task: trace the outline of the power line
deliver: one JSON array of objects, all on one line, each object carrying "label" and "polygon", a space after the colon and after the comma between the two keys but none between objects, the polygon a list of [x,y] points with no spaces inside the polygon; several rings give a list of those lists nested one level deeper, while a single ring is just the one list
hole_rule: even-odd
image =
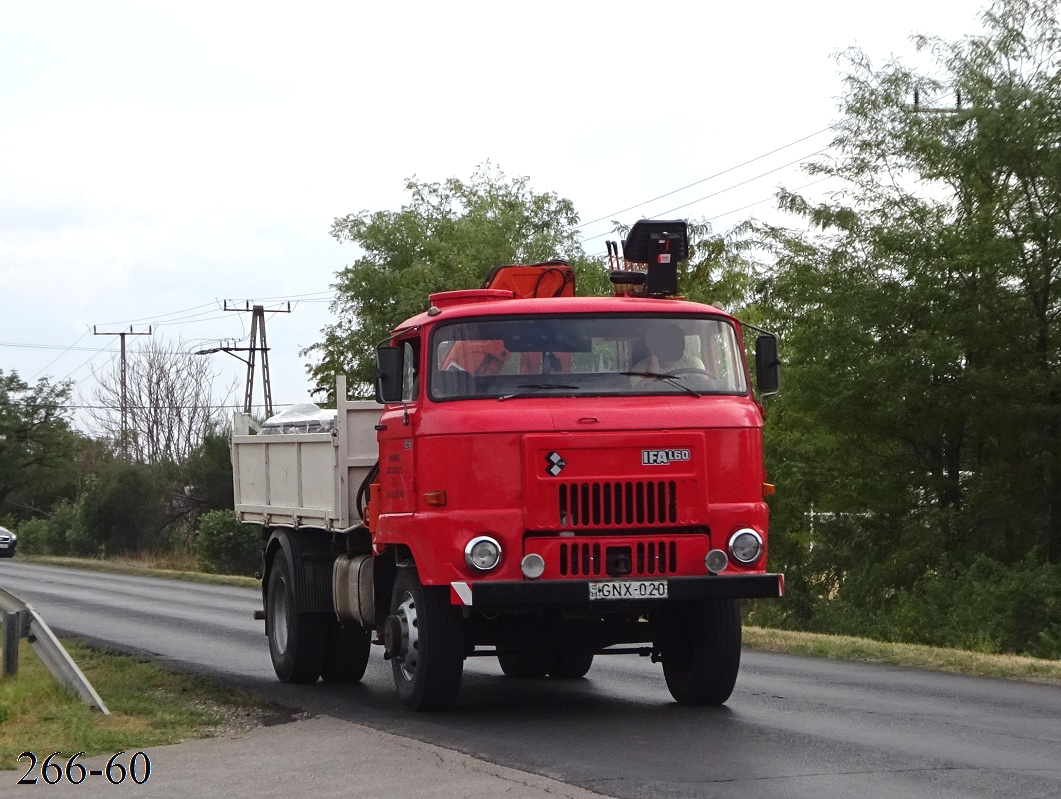
[{"label": "power line", "polygon": [[107,344],[98,350],[91,356],[88,359],[59,379],[59,382],[66,380],[73,374],[92,362],[91,361],[107,350]]},{"label": "power line", "polygon": [[35,373],[31,379],[35,379],[51,366],[59,360],[87,335],[89,331],[86,326],[86,330],[72,344],[67,347],[57,356],[51,361]]},{"label": "power line", "polygon": [[807,159],[823,153],[831,149],[827,147],[784,165],[739,183],[717,192],[660,213],[660,217],[666,215],[711,198],[720,194],[750,183],[760,178],[777,172],[799,163]]},{"label": "power line", "polygon": [[[792,166],[800,163],[807,159],[823,153],[831,149],[827,147],[813,153],[808,154],[783,165],[737,183],[693,201],[654,215],[660,217],[689,206],[720,195]],[[612,235],[613,231],[606,232],[582,239],[583,243],[609,235]]]},{"label": "power line", "polygon": [[577,230],[601,221],[609,220],[620,214],[643,206],[708,181],[714,179],[751,164],[796,145],[832,129],[831,125],[816,132],[803,137],[778,148],[699,180],[653,198],[578,225],[573,229]]},{"label": "power line", "polygon": [[[770,156],[829,131],[835,129],[832,124],[813,133],[803,137],[756,157],[742,163],[726,169],[712,175],[645,201],[597,218],[588,222],[583,223],[575,227],[574,230],[579,230],[590,225],[603,221],[612,219],[622,213],[635,209],[685,190],[692,187],[716,178]],[[697,203],[721,193],[717,193],[686,203],[668,211],[661,212],[659,216],[665,215]],[[819,155],[831,149],[830,146],[804,157],[807,158]],[[607,235],[611,235],[611,230],[610,232],[587,238],[581,240],[588,241]],[[946,94],[942,94],[928,102],[931,104],[939,101]],[[773,170],[757,176],[762,177],[778,170]],[[778,169],[782,169],[799,162],[796,161]],[[737,210],[741,210],[759,203],[754,203]],[[731,188],[734,188],[750,181],[746,181]],[[917,108],[917,101],[915,98],[915,111]],[[726,213],[733,213],[734,211]]]},{"label": "power line", "polygon": [[[100,351],[96,348],[83,346],[79,347],[74,345],[88,334],[88,330],[80,337],[71,345],[66,346],[54,344],[43,344],[12,342],[0,342],[0,347],[14,348],[37,349],[62,350],[63,352],[54,360],[58,360],[65,353],[71,351],[91,351],[95,352]],[[49,362],[48,366],[52,365]]]},{"label": "power line", "polygon": [[[705,219],[704,221],[709,222],[731,215],[771,200],[776,195],[768,195],[745,205]],[[830,175],[826,176],[802,185],[791,191],[797,192],[810,187],[834,178],[836,176]],[[596,252],[592,257],[607,257],[607,252]],[[593,238],[600,238],[598,236]]]},{"label": "power line", "polygon": [[216,315],[203,318],[194,318],[190,317],[183,319],[177,319],[160,322],[155,324],[155,327],[161,327],[170,326],[178,323],[187,324],[194,324],[214,321],[226,318],[224,315]]},{"label": "power line", "polygon": [[179,310],[136,319],[99,323],[105,326],[134,324],[151,322],[162,318],[200,309],[210,307],[217,308],[216,300],[213,302],[195,306]]},{"label": "power line", "polygon": [[[134,319],[100,323],[105,326],[157,322],[156,326],[181,320],[167,318],[194,311],[200,312],[184,318],[193,318],[205,315],[211,311],[201,311],[199,309],[223,310],[222,303],[216,299],[212,302],[168,312],[164,312],[150,316]],[[263,297],[262,301],[310,298],[316,298],[320,296],[333,294],[329,289],[291,295],[279,295],[271,297]],[[321,299],[328,299],[326,296]]]}]

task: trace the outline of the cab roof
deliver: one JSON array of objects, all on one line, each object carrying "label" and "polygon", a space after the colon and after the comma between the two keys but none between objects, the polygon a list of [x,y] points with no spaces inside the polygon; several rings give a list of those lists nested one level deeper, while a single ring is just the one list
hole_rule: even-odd
[{"label": "cab roof", "polygon": [[467,317],[566,314],[643,314],[653,316],[678,315],[711,315],[723,317],[735,323],[736,318],[715,306],[672,298],[614,297],[566,297],[519,299],[503,296],[502,292],[490,290],[472,290],[465,292],[447,292],[441,295],[431,295],[432,304],[429,310],[408,319],[394,329],[394,333],[414,327],[425,326]]}]

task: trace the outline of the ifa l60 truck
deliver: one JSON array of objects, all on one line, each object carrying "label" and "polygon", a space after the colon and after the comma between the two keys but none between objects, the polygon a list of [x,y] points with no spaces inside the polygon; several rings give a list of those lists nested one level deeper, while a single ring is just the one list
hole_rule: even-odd
[{"label": "ifa l60 truck", "polygon": [[243,522],[263,525],[263,613],[272,661],[281,681],[360,681],[373,644],[383,648],[402,704],[417,710],[444,710],[456,702],[467,657],[495,656],[505,676],[525,678],[580,678],[601,655],[638,653],[660,663],[672,698],[683,704],[724,704],[737,678],[741,648],[740,599],[783,595],[784,576],[767,571],[768,492],[762,456],[763,395],[777,391],[777,339],[759,330],[755,343],[756,386],[751,382],[742,324],[718,308],[677,298],[676,265],[689,254],[685,222],[646,220],[636,223],[610,265],[614,297],[576,297],[573,269],[564,262],[498,267],[483,288],[432,294],[424,312],[398,325],[377,354],[376,402],[349,400],[343,377],[338,378],[335,419],[280,435],[266,435],[238,413],[232,447],[237,513]]}]

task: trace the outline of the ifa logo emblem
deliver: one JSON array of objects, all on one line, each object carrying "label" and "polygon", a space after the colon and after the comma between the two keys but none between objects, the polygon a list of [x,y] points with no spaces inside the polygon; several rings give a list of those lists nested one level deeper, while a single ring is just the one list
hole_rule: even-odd
[{"label": "ifa logo emblem", "polygon": [[691,452],[687,449],[668,449],[666,450],[642,450],[642,465],[665,465],[675,462],[686,462],[691,460]]}]

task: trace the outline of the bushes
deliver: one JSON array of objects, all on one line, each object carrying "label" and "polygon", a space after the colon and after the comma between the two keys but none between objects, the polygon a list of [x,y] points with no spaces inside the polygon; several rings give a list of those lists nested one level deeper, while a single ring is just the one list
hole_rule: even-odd
[{"label": "bushes", "polygon": [[252,575],[260,569],[262,555],[262,539],[260,530],[257,526],[240,524],[232,510],[217,510],[204,514],[200,519],[195,548],[200,567],[203,571],[239,575]]},{"label": "bushes", "polygon": [[46,519],[36,518],[25,521],[19,527],[17,531],[19,537],[18,551],[24,554],[67,555],[92,556],[99,554],[98,548],[86,537],[83,526],[79,506],[64,500],[54,507],[51,517]]},{"label": "bushes", "polygon": [[48,546],[49,532],[48,520],[40,518],[34,518],[24,522],[17,527],[18,543],[17,553],[25,554],[53,554]]},{"label": "bushes", "polygon": [[790,595],[779,602],[753,602],[747,616],[749,623],[833,634],[843,634],[897,642],[916,643],[994,653],[1022,654],[1061,660],[1061,566],[1048,564],[1033,555],[1007,567],[981,554],[967,566],[952,566],[944,563],[908,588],[882,595],[879,590],[870,590],[859,577],[850,576],[835,595],[815,595],[808,587],[792,580]]},{"label": "bushes", "polygon": [[1033,556],[1009,567],[1004,567],[981,555],[967,568],[945,575],[922,579],[915,590],[900,595],[890,616],[895,637],[902,640],[993,653],[1022,653],[1045,658],[1061,658],[1061,567],[1043,563]]}]

